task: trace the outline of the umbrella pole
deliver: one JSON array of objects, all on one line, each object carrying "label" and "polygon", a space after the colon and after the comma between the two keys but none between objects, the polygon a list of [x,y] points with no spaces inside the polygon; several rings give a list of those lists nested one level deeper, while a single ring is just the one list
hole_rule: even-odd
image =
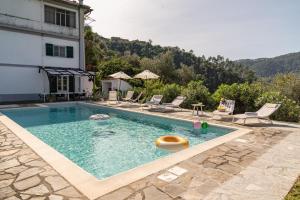
[{"label": "umbrella pole", "polygon": [[[118,91],[120,92],[121,80],[120,78],[119,80],[119,87]],[[118,102],[119,104],[119,100],[120,100],[118,95]],[[122,96],[122,91],[121,94]]]}]

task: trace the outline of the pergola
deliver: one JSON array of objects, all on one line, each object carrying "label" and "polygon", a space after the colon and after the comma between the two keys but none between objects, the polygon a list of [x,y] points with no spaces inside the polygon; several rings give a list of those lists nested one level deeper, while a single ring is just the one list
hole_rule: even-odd
[{"label": "pergola", "polygon": [[48,76],[64,76],[62,75],[71,76],[87,76],[93,80],[93,79],[95,76],[95,72],[92,72],[84,71],[81,69],[67,68],[49,67],[39,67],[39,71],[42,70],[46,72]]},{"label": "pergola", "polygon": [[[89,80],[94,81],[95,75],[96,75],[95,72],[91,72],[85,71],[81,69],[75,68],[68,68],[52,67],[40,66],[39,69],[39,73],[42,71],[46,72],[48,78],[58,76],[85,76],[89,78]],[[44,93],[44,95],[43,93],[44,102],[47,94]],[[69,90],[66,94],[69,101]],[[74,92],[70,94],[74,94],[76,92]],[[51,91],[50,93],[52,94]]]}]

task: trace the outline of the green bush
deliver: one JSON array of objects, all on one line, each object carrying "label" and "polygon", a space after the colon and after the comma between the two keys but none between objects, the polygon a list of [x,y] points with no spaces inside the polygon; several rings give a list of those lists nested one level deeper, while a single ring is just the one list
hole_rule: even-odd
[{"label": "green bush", "polygon": [[193,104],[201,102],[206,106],[206,109],[208,109],[212,108],[215,104],[215,103],[208,89],[208,88],[203,85],[203,81],[190,81],[187,86],[182,89],[182,95],[185,96],[186,96],[186,100],[184,101],[183,106],[185,108],[191,108],[191,104]]},{"label": "green bush", "polygon": [[256,99],[262,94],[264,90],[262,85],[258,83],[255,83],[251,84],[247,83],[239,84],[235,83],[231,85],[224,84],[220,85],[213,95],[213,99],[217,102],[218,102],[223,98],[228,99],[235,100],[235,113],[241,113],[245,112],[254,111],[257,109],[255,102]]},{"label": "green bush", "polygon": [[256,101],[256,106],[259,107],[263,106],[266,103],[281,103],[281,107],[271,116],[272,119],[282,121],[299,122],[300,112],[300,107],[296,102],[296,101],[290,99],[283,95],[278,92],[264,92],[261,97],[259,97]]},{"label": "green bush", "polygon": [[157,80],[146,80],[144,83],[144,87],[142,91],[143,91],[143,100],[141,101],[145,101],[143,102],[150,100],[153,95],[159,95],[160,90],[164,85],[161,81]]},{"label": "green bush", "polygon": [[163,95],[163,102],[168,102],[168,103],[174,100],[177,96],[181,95],[181,86],[178,86],[180,85],[173,83],[175,84],[166,84],[161,88],[157,90],[153,90],[159,94]]}]

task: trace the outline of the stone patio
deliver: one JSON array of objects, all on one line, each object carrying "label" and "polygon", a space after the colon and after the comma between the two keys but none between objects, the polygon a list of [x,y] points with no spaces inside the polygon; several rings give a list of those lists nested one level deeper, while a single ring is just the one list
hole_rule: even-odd
[{"label": "stone patio", "polygon": [[[140,200],[164,199],[168,200],[173,199],[177,200],[181,199],[190,200],[208,199],[221,200],[239,199],[243,200],[248,199],[282,199],[287,193],[300,172],[300,159],[296,159],[300,152],[300,146],[293,146],[282,140],[294,141],[289,132],[262,128],[255,131],[238,139],[219,146],[178,164],[178,166],[189,171],[172,182],[165,182],[158,179],[157,177],[162,174],[167,173],[167,169],[139,181],[131,184],[112,193],[98,199],[99,200],[117,199]],[[279,154],[278,150],[287,145],[294,150],[292,151],[287,150]],[[293,166],[289,166],[281,160],[288,158],[283,155],[290,156],[289,164],[294,161]],[[283,156],[277,159],[274,154]],[[158,196],[160,198],[152,198]]]},{"label": "stone patio", "polygon": [[3,125],[0,122],[0,199],[9,200],[42,200],[46,199],[53,200],[72,200],[87,199],[78,191],[72,186],[51,167],[46,163],[25,144],[14,134]]},{"label": "stone patio", "polygon": [[[252,199],[271,200],[283,199],[300,173],[300,129],[279,125],[262,127],[252,123],[251,128],[253,132],[209,150],[194,157],[177,164],[176,166],[188,171],[180,175],[176,175],[168,171],[171,167],[135,182],[97,199],[98,200],[192,200],[243,200]],[[40,200],[47,199],[54,200],[73,199],[87,199],[83,195],[37,155],[14,134],[0,123],[0,199],[16,200],[21,199],[33,199]],[[194,119],[189,110],[170,114],[179,118]],[[170,181],[163,181],[157,177],[162,175],[176,178]],[[138,108],[129,108],[141,112],[149,112],[142,111]],[[228,125],[233,125],[227,122],[217,122]],[[171,115],[167,113],[161,113],[157,115]]]}]

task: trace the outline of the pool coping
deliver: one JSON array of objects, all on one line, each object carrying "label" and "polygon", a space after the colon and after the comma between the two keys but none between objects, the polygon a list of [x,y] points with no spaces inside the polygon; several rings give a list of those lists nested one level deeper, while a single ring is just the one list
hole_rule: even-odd
[{"label": "pool coping", "polygon": [[[189,148],[169,155],[131,169],[104,179],[99,180],[50,146],[39,139],[24,128],[5,115],[0,113],[0,121],[15,134],[34,151],[76,188],[90,199],[95,199],[116,190],[129,184],[165,169],[197,155],[214,147],[239,137],[245,134],[252,132],[252,130],[238,127],[209,123],[215,126],[236,129],[236,130],[227,134]],[[117,108],[94,103],[80,102],[76,102],[74,103],[85,104],[102,107],[107,107],[113,109],[143,114],[153,116],[157,116],[170,119],[192,122],[192,120],[172,116],[166,116],[155,113],[148,113],[131,110],[124,108]],[[66,104],[65,102],[63,103],[54,103],[57,104]]]}]

